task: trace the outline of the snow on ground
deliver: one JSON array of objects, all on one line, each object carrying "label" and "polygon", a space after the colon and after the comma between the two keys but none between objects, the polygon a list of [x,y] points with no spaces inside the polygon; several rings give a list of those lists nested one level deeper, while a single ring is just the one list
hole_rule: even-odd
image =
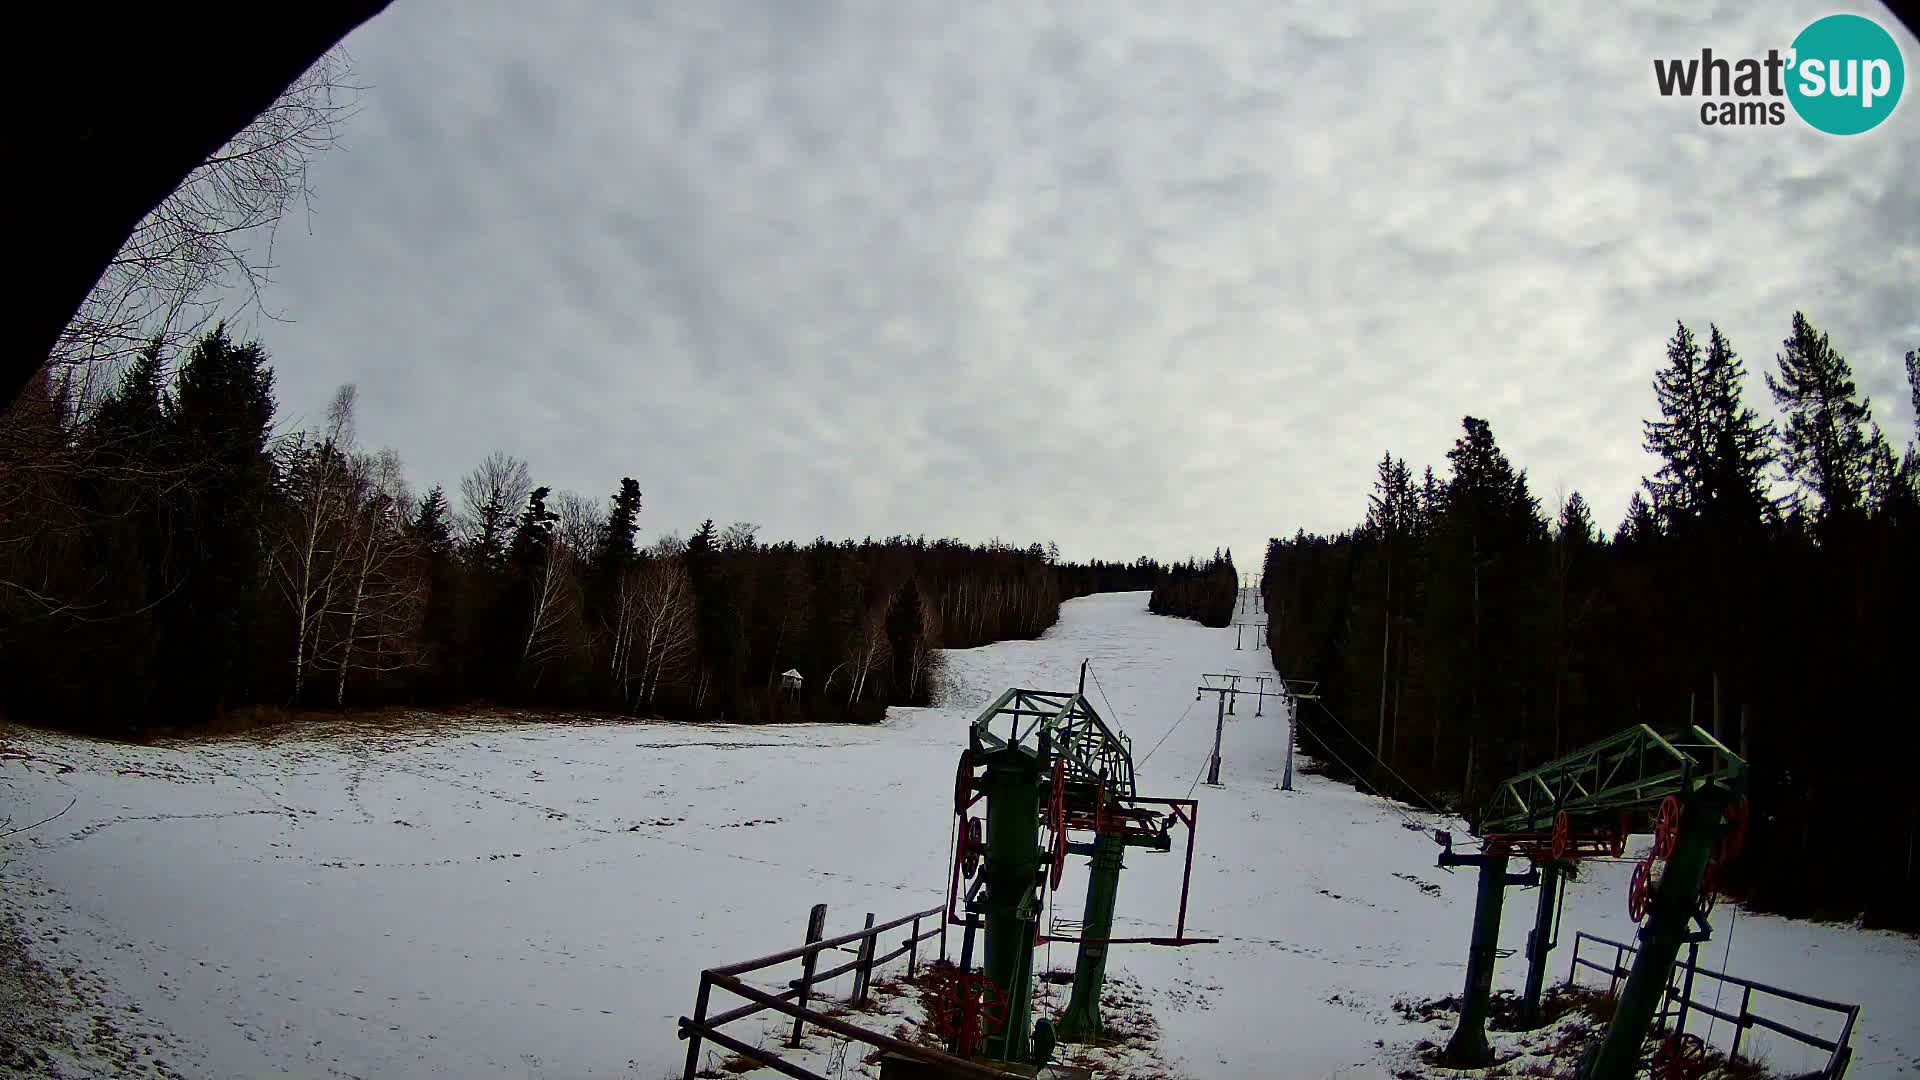
[{"label": "snow on ground", "polygon": [[[975,712],[1007,685],[1071,689],[1082,657],[1093,661],[1089,697],[1134,738],[1143,794],[1185,796],[1201,773],[1213,736],[1213,699],[1192,700],[1201,672],[1270,673],[1264,652],[1234,649],[1232,632],[1149,615],[1138,592],[1073,600],[1045,639],[950,653],[947,705],[892,712],[883,726],[754,728],[623,723],[352,725],[291,734],[131,748],[37,734],[15,740],[33,759],[0,759],[0,779],[15,823],[72,810],[8,844],[0,898],[44,964],[89,975],[98,1006],[146,1060],[193,1077],[666,1077],[684,1058],[674,1019],[690,1011],[699,969],[797,945],[810,904],[830,904],[829,934],[933,905],[943,899],[954,763]],[[1435,868],[1431,827],[1456,827],[1311,776],[1280,792],[1284,715],[1243,702],[1225,727],[1224,787],[1204,787],[1188,931],[1222,938],[1218,946],[1122,948],[1112,968],[1143,991],[1171,1064],[1192,1077],[1382,1075],[1424,1031],[1402,1023],[1392,1003],[1457,993],[1462,979],[1474,881]],[[1723,929],[1702,955],[1718,967],[1730,935],[1732,972],[1863,1005],[1853,1077],[1920,1073],[1920,944],[1909,938],[1732,913],[1722,907]],[[1573,886],[1552,976],[1563,979],[1574,929],[1630,940],[1624,863],[1595,865]],[[1171,932],[1180,856],[1133,853],[1121,884],[1119,933]],[[1518,950],[1531,918],[1532,893],[1510,893],[1503,944]],[[1776,1042],[1767,1053],[1783,1069],[1813,1064],[1809,1053]],[[1499,986],[1517,989],[1525,963],[1518,952],[1501,964]],[[1060,895],[1080,897],[1085,871],[1073,867]],[[1072,951],[1054,945],[1042,964],[1069,968]]]}]

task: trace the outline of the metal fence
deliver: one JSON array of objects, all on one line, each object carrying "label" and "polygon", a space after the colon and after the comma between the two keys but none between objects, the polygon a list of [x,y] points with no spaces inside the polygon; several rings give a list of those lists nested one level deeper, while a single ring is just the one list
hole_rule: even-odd
[{"label": "metal fence", "polygon": [[[1707,969],[1685,959],[1677,962],[1656,1020],[1670,1021],[1673,1031],[1684,1031],[1689,1013],[1696,1011],[1729,1023],[1732,1031],[1729,1056],[1737,1055],[1750,1028],[1762,1028],[1828,1054],[1825,1064],[1811,1075],[1828,1080],[1839,1080],[1845,1073],[1852,1057],[1851,1035],[1860,1010],[1858,1005],[1832,1001]],[[1637,947],[1581,931],[1576,934],[1566,983],[1573,985],[1578,968],[1585,967],[1608,976],[1610,996],[1628,975],[1627,959]],[[1754,995],[1800,1004],[1816,1011],[1835,1013],[1841,1018],[1838,1036],[1831,1039],[1801,1030],[1753,1011]],[[1693,997],[1696,975],[1741,990],[1737,1010],[1728,1012]],[[1581,955],[1582,943],[1596,947],[1589,952],[1613,949],[1611,966]]]},{"label": "metal fence", "polygon": [[[798,1048],[805,1024],[917,1061],[942,1066],[960,1074],[997,1080],[1018,1075],[872,1031],[808,1006],[814,987],[851,972],[855,975],[849,1002],[858,1007],[867,1002],[874,970],[905,955],[909,977],[919,968],[921,943],[938,937],[940,959],[946,956],[945,909],[937,906],[876,925],[870,912],[862,929],[831,938],[823,938],[827,905],[817,904],[811,910],[805,945],[751,960],[704,970],[701,975],[693,1016],[679,1018],[679,1036],[689,1041],[683,1080],[695,1079],[703,1040],[799,1080],[828,1080],[782,1057],[777,1050],[756,1046],[718,1030],[723,1026],[767,1010],[779,1011],[794,1020],[786,1047]],[[741,976],[795,962],[800,963],[800,973],[778,993],[748,984]],[[712,991],[717,988],[741,998],[747,1003],[713,1015],[708,1012]],[[818,970],[820,955],[830,950],[853,952],[855,958],[825,971]],[[910,928],[898,948],[880,955],[880,935],[904,927]],[[939,924],[923,931],[927,921]]]}]

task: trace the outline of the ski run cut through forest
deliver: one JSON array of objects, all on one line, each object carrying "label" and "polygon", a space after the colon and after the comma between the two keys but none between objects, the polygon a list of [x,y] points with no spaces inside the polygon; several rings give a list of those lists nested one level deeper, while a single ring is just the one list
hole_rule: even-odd
[{"label": "ski run cut through forest", "polygon": [[[1473,903],[1474,876],[1436,869],[1433,828],[1465,829],[1310,774],[1279,790],[1286,753],[1285,708],[1242,701],[1224,728],[1222,787],[1198,785],[1214,739],[1214,698],[1193,702],[1202,672],[1272,673],[1263,649],[1234,649],[1234,631],[1148,614],[1143,592],[1070,600],[1044,638],[949,652],[941,705],[892,709],[880,725],[737,726],[496,718],[306,725],[254,735],[135,746],[16,731],[0,769],[18,824],[61,815],[9,842],[3,870],[5,916],[36,962],[27,1000],[0,1003],[34,1012],[38,1043],[7,1048],[43,1076],[582,1078],[678,1076],[685,1050],[675,1019],[689,1012],[701,970],[798,945],[812,904],[828,904],[828,935],[940,904],[946,888],[954,763],[977,711],[1008,686],[1073,690],[1081,660],[1091,660],[1088,697],[1134,740],[1143,794],[1201,799],[1187,933],[1220,941],[1186,948],[1118,947],[1109,969],[1130,1025],[1155,1035],[1107,1056],[1115,1075],[1215,1077],[1385,1076],[1419,1067],[1417,1044],[1445,1040],[1449,1018],[1420,1023],[1412,1006],[1460,991]],[[1723,903],[1701,965],[1860,1006],[1850,1077],[1869,1080],[1920,1073],[1920,943],[1904,935],[1749,914]],[[1575,931],[1632,941],[1626,898],[1629,858],[1588,864],[1570,888],[1550,978],[1564,980]],[[1175,854],[1130,853],[1115,935],[1170,935],[1182,868]],[[1504,924],[1497,988],[1518,988],[1531,903],[1515,898]],[[1818,1068],[1819,1053],[1756,1029],[1746,1045],[1776,1075]],[[875,1067],[811,1034],[796,1059],[818,1071],[872,1076]],[[741,1038],[778,1048],[785,1033],[770,1012],[737,1025]],[[1041,972],[1071,970],[1072,947],[1054,943],[1036,957]],[[1060,896],[1082,895],[1086,860],[1072,859]],[[826,1001],[844,1001],[851,975],[821,989]],[[1780,1018],[1834,1036],[1813,1014]]]}]

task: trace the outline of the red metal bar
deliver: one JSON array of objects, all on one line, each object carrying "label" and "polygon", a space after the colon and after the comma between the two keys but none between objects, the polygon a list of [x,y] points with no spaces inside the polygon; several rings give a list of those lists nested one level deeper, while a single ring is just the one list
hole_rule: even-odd
[{"label": "red metal bar", "polygon": [[[1186,818],[1188,829],[1188,841],[1186,849],[1182,888],[1176,924],[1176,935],[1184,937],[1184,926],[1188,905],[1192,865],[1197,829],[1198,801],[1190,801]],[[1175,805],[1173,809],[1177,819],[1181,816],[1179,807]]]}]

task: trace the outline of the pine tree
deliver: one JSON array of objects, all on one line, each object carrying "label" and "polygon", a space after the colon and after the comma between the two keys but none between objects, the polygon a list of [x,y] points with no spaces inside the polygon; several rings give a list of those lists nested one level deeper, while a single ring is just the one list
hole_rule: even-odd
[{"label": "pine tree", "polygon": [[1626,513],[1614,536],[1614,541],[1617,545],[1640,547],[1654,543],[1660,538],[1661,530],[1659,519],[1652,506],[1641,492],[1637,491],[1631,496]]},{"label": "pine tree", "polygon": [[741,676],[746,661],[743,619],[720,558],[720,537],[712,519],[707,519],[689,541],[686,554],[688,575],[696,603],[696,626],[699,657],[704,670],[704,695],[696,691],[696,706],[711,706],[715,714],[745,721],[740,698]]},{"label": "pine tree", "polygon": [[451,508],[442,487],[436,484],[421,499],[408,529],[424,563],[427,592],[421,627],[421,657],[429,685],[443,698],[457,700],[465,696],[465,666],[467,642],[461,632],[462,586]]},{"label": "pine tree", "polygon": [[1707,502],[1704,511],[1722,533],[1756,525],[1774,508],[1767,494],[1766,472],[1773,460],[1774,429],[1744,402],[1746,372],[1744,363],[1715,324],[1710,324],[1710,342],[1702,369],[1707,445],[1701,485]]},{"label": "pine tree", "polygon": [[1440,654],[1433,671],[1466,739],[1460,788],[1469,799],[1528,749],[1525,739],[1508,737],[1507,725],[1524,725],[1524,667],[1503,663],[1501,658],[1526,654],[1534,628],[1529,591],[1538,551],[1546,539],[1546,525],[1522,471],[1515,468],[1497,444],[1487,421],[1469,416],[1463,419],[1463,432],[1447,455],[1452,469],[1435,541],[1430,583],[1430,604],[1434,628],[1428,637]]},{"label": "pine tree", "polygon": [[1913,349],[1905,353],[1905,368],[1910,387],[1911,402],[1915,416],[1916,424],[1920,426],[1920,349]]},{"label": "pine tree", "polygon": [[632,561],[635,551],[635,540],[642,501],[637,481],[631,477],[623,477],[618,492],[613,496],[600,550],[594,555],[595,573],[610,581]]},{"label": "pine tree", "polygon": [[1872,466],[1871,414],[1870,399],[1856,399],[1857,391],[1849,362],[1832,348],[1827,334],[1817,331],[1799,311],[1793,316],[1792,335],[1783,342],[1784,351],[1777,356],[1779,375],[1768,374],[1766,382],[1787,423],[1781,433],[1781,458],[1787,477],[1818,501],[1818,518],[1822,523],[1853,516],[1861,510]]},{"label": "pine tree", "polygon": [[1691,331],[1679,322],[1674,336],[1667,344],[1667,366],[1657,373],[1654,384],[1661,420],[1644,422],[1645,448],[1663,459],[1663,464],[1647,484],[1655,509],[1669,525],[1701,511],[1707,499],[1706,482],[1712,437],[1708,429],[1709,393],[1701,350]]},{"label": "pine tree", "polygon": [[215,709],[247,700],[261,655],[258,635],[267,568],[263,531],[273,491],[273,470],[266,445],[274,411],[273,374],[258,343],[235,344],[220,325],[194,345],[180,371],[176,408],[169,414],[171,451],[191,470],[189,487],[176,514],[184,528],[176,550],[185,572],[178,603],[169,605],[168,658],[163,669],[172,682],[170,699],[191,710]]},{"label": "pine tree", "polygon": [[435,484],[420,500],[410,526],[414,538],[424,551],[436,555],[443,556],[451,554],[454,544],[451,512],[443,487]]},{"label": "pine tree", "polygon": [[891,687],[893,699],[906,704],[926,704],[921,683],[926,657],[924,646],[924,617],[920,589],[917,582],[908,579],[896,589],[887,613],[885,626],[891,661]]}]

